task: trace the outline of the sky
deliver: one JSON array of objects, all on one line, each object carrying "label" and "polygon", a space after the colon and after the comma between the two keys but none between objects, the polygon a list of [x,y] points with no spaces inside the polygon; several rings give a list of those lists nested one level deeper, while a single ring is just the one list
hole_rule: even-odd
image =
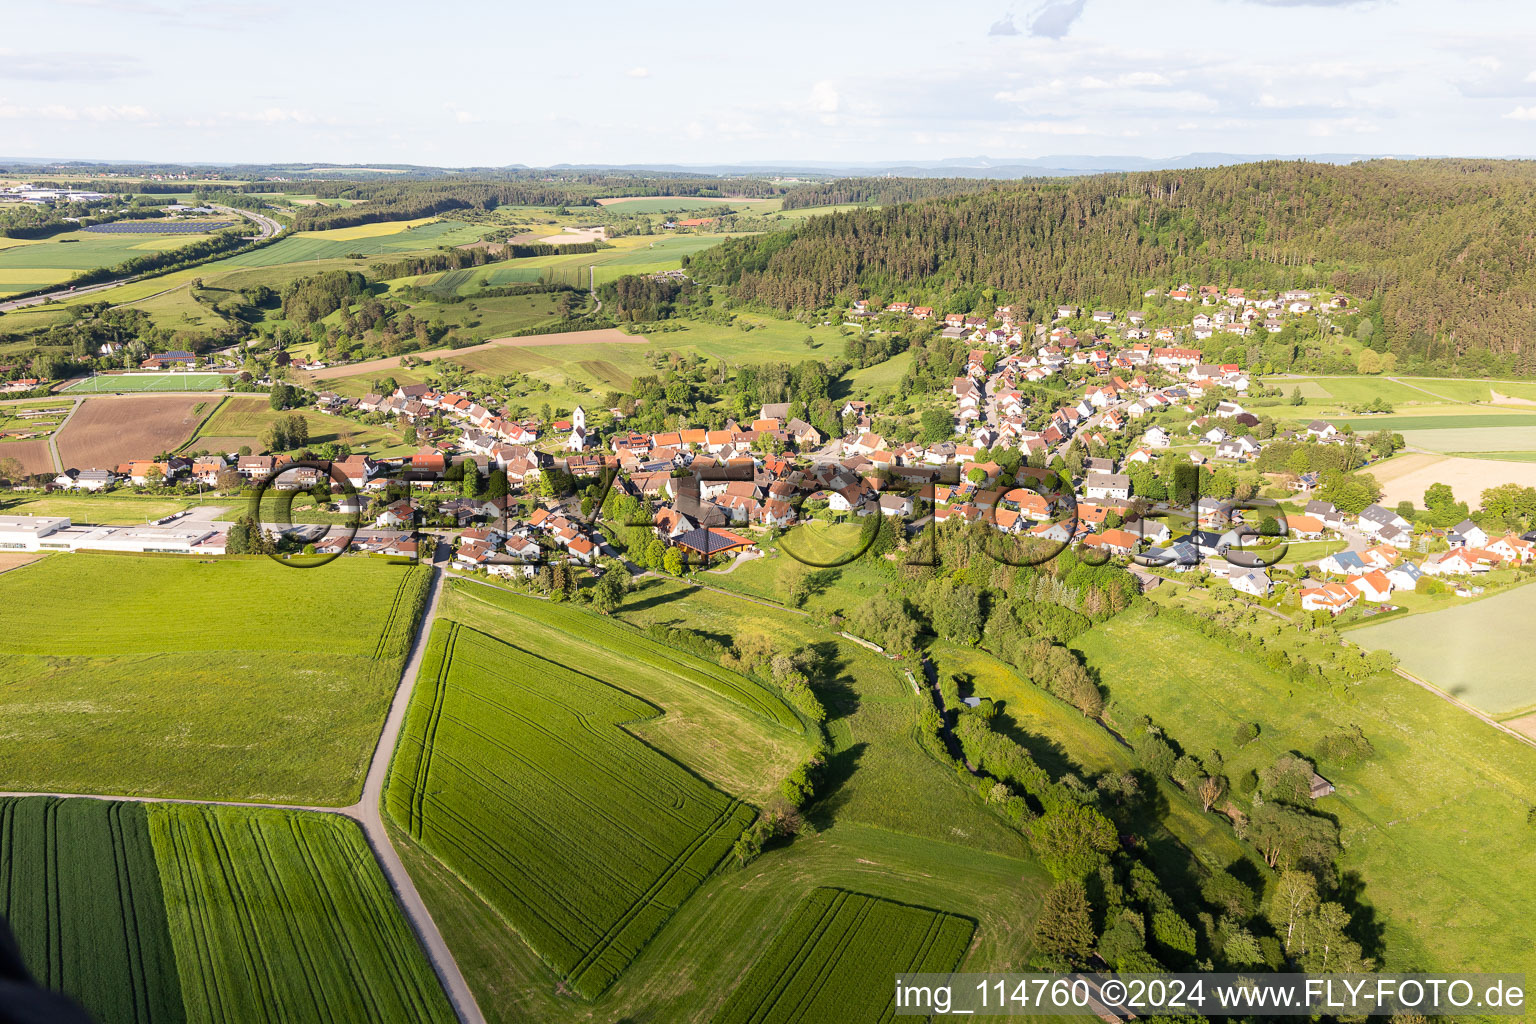
[{"label": "sky", "polygon": [[1536,4],[1483,0],[1055,0],[1016,6],[970,0],[798,4],[612,3],[332,3],[286,0],[179,3],[168,0],[2,0],[6,31],[0,35],[0,157],[207,162],[403,163],[445,166],[933,161],[952,158],[1006,160],[1065,154],[1166,157],[1195,152],[1304,154],[1331,153],[1503,156],[1536,154]]}]

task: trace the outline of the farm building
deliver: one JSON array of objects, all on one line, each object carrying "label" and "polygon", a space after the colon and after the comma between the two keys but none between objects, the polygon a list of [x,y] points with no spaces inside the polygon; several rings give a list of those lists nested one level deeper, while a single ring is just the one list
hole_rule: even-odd
[{"label": "farm building", "polygon": [[679,546],[704,558],[736,552],[753,546],[754,542],[750,539],[724,529],[701,527],[677,537],[674,543]]}]

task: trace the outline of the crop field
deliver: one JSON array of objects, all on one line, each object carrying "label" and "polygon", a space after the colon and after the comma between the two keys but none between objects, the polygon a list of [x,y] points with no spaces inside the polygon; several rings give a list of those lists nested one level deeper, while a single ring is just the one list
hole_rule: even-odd
[{"label": "crop field", "polygon": [[56,469],[47,439],[0,442],[0,462],[9,459],[15,459],[20,465],[23,474],[32,474],[53,473]]},{"label": "crop field", "polygon": [[159,372],[154,373],[100,374],[75,381],[61,390],[68,393],[109,394],[127,392],[155,392],[212,391],[224,387],[225,375],[215,373],[203,373]]},{"label": "crop field", "polygon": [[82,230],[91,233],[149,235],[181,235],[204,234],[234,226],[235,222],[228,220],[179,220],[175,221],[155,220],[128,220],[88,226]]},{"label": "crop field", "polygon": [[[577,336],[550,335],[542,345],[537,338],[514,339],[528,345],[506,345],[446,354],[453,360],[470,369],[491,374],[521,373],[550,385],[549,391],[531,393],[522,408],[532,410],[545,401],[563,406],[590,399],[590,392],[628,389],[637,375],[655,372],[647,357],[647,351],[678,352],[737,364],[776,361],[798,362],[807,358],[825,358],[833,345],[840,353],[842,341],[831,329],[750,314],[738,314],[736,326],[723,326],[684,320],[685,329],[646,336],[648,344],[583,344]],[[615,339],[641,338],[613,332]],[[804,345],[809,335],[816,348]]]},{"label": "crop field", "polygon": [[1438,429],[1406,429],[1401,431],[1407,444],[1411,447],[1442,453],[1486,453],[1515,451],[1536,452],[1536,416],[1526,417],[1524,425],[1484,426],[1469,426]]},{"label": "crop field", "polygon": [[[1357,725],[1375,749],[1366,759],[1347,764],[1322,761],[1317,769],[1338,788],[1317,809],[1336,818],[1342,831],[1341,872],[1357,874],[1386,942],[1383,971],[1427,963],[1444,970],[1489,968],[1531,971],[1536,962],[1529,940],[1529,922],[1536,917],[1536,876],[1509,867],[1530,862],[1528,808],[1536,802],[1536,751],[1409,681],[1390,673],[1360,684],[1327,686],[1286,681],[1252,659],[1235,659],[1229,649],[1182,626],[1133,609],[1072,641],[1125,717],[1145,713],[1187,751],[1221,750],[1228,778],[1236,779],[1294,750],[1313,757],[1321,737]],[[1237,747],[1233,732],[1243,723],[1259,724],[1258,739]]]},{"label": "crop field", "polygon": [[805,900],[783,926],[775,940],[713,1020],[717,1024],[807,1024],[835,1020],[845,1024],[887,1024],[896,1017],[891,979],[909,973],[948,973],[960,965],[974,930],[974,922],[957,916],[830,888],[817,888]]},{"label": "crop field", "polygon": [[0,790],[137,795],[343,805],[356,799],[426,593],[430,570],[359,558],[341,559],[317,571],[297,572],[263,557],[212,560],[83,552],[57,555],[0,575],[0,606],[8,609],[0,659]]},{"label": "crop field", "polygon": [[1524,486],[1536,486],[1536,461],[1500,461],[1489,458],[1453,457],[1427,453],[1404,453],[1363,470],[1376,479],[1383,489],[1382,504],[1390,507],[1403,500],[1409,500],[1422,507],[1424,493],[1432,484],[1443,483],[1451,486],[1457,499],[1478,508],[1483,490],[1507,483],[1518,483]]},{"label": "crop field", "polygon": [[687,197],[622,197],[600,201],[600,205],[624,214],[649,214],[706,209],[728,205],[743,210],[751,210],[762,203],[738,199]]},{"label": "crop field", "polygon": [[[206,449],[217,452],[234,452],[246,444],[256,451],[263,450],[261,435],[270,424],[294,413],[274,410],[266,396],[232,395],[223,400],[184,447],[190,450]],[[332,442],[347,443],[354,450],[376,455],[415,450],[413,446],[404,446],[399,435],[385,425],[367,425],[358,421],[305,408],[300,413],[308,424],[310,445]]]},{"label": "crop field", "polygon": [[580,608],[487,589],[484,595],[474,595],[512,614],[568,636],[572,639],[617,656],[624,662],[631,662],[664,672],[734,703],[741,709],[783,728],[799,732],[802,725],[784,700],[775,692],[745,677],[684,651],[662,645],[632,627],[608,617],[591,614]]},{"label": "crop field", "polygon": [[192,396],[138,396],[129,398],[98,398],[86,400],[54,440],[65,468],[91,468],[114,469],[123,462],[135,459],[153,459],[160,453],[177,449],[189,438],[217,403],[217,399]]},{"label": "crop field", "polygon": [[358,825],[340,816],[277,810],[162,804],[150,808],[150,830],[164,885],[166,917],[182,976],[183,992],[189,1020],[214,1024],[280,1024],[295,1020],[318,1024],[452,1022],[458,1020]]},{"label": "crop field", "polygon": [[0,514],[11,515],[61,516],[70,518],[75,524],[116,525],[140,525],[191,507],[193,502],[185,498],[141,496],[118,492],[101,495],[94,495],[66,492],[56,492],[43,496],[18,495],[15,501],[0,501]]},{"label": "crop field", "polygon": [[[452,346],[463,346],[511,335],[515,332],[559,320],[561,295],[545,292],[532,294],[476,297],[461,303],[417,303],[412,306],[413,316],[441,321],[450,329],[444,339]],[[580,296],[576,305],[577,313],[592,304],[585,296]]]},{"label": "crop field", "polygon": [[[439,614],[491,636],[516,636],[546,659],[580,667],[584,675],[619,681],[625,691],[662,709],[664,714],[627,725],[626,730],[694,772],[719,789],[760,805],[774,795],[778,782],[803,761],[810,748],[812,731],[785,727],[766,715],[748,713],[742,701],[731,696],[737,687],[757,691],[757,684],[636,632],[610,618],[579,610],[569,623],[541,621],[518,613],[533,604],[536,610],[565,611],[494,587],[450,580],[444,590]],[[608,641],[600,635],[605,623],[624,631]],[[760,696],[778,698],[764,688]],[[587,633],[589,623],[597,632]]]},{"label": "crop field", "polygon": [[1438,610],[1428,615],[1394,619],[1348,631],[1349,640],[1369,650],[1386,649],[1398,657],[1404,669],[1492,716],[1505,717],[1536,710],[1536,680],[1529,667],[1536,662],[1536,633],[1529,628],[1536,619],[1536,586],[1526,585],[1479,601]]},{"label": "crop field", "polygon": [[482,228],[451,221],[410,222],[396,221],[321,232],[301,232],[279,240],[268,246],[221,261],[213,265],[219,270],[238,267],[263,267],[356,255],[371,256],[390,255],[474,241],[484,232]]},{"label": "crop field", "polygon": [[25,244],[0,248],[0,296],[65,282],[82,271],[116,265],[151,251],[179,248],[208,237],[204,234],[161,234],[111,233],[73,231]]},{"label": "crop field", "polygon": [[627,236],[611,240],[612,247],[593,253],[570,253],[548,256],[530,256],[500,262],[478,269],[468,285],[460,287],[460,293],[514,281],[535,280],[567,285],[585,290],[594,280],[599,284],[627,274],[648,273],[681,267],[681,258],[704,250],[720,243],[727,235],[669,235],[658,236]]},{"label": "crop field", "polygon": [[488,1020],[496,1024],[574,1024],[595,1021],[651,1021],[669,1024],[709,1024],[807,894],[820,886],[836,886],[909,905],[946,908],[950,913],[975,920],[976,930],[963,968],[973,971],[1019,971],[1027,969],[1040,893],[1050,885],[1049,877],[1032,862],[850,823],[840,823],[811,840],[771,847],[745,871],[725,870],[713,877],[675,914],[613,987],[590,1004],[563,993],[559,980],[488,907],[407,837],[398,834],[396,842],[417,886],[465,973]]},{"label": "crop field", "polygon": [[180,983],[145,805],[132,803],[30,797],[0,799],[0,917],[9,923],[26,966],[42,986],[69,994],[98,1020],[118,1024],[156,1024],[185,1021]]},{"label": "crop field", "polygon": [[1304,378],[1266,377],[1264,384],[1280,387],[1288,397],[1298,386],[1308,401],[1305,407],[1284,410],[1283,414],[1304,419],[1326,413],[1333,414],[1347,410],[1348,406],[1366,404],[1378,398],[1385,400],[1398,410],[1445,403],[1445,399],[1387,378],[1371,376]]},{"label": "crop field", "polygon": [[501,914],[576,993],[590,999],[607,989],[675,910],[712,873],[755,812],[625,733],[621,725],[655,716],[657,708],[605,683],[455,623],[440,623],[433,632],[393,764],[385,800],[389,816]]}]

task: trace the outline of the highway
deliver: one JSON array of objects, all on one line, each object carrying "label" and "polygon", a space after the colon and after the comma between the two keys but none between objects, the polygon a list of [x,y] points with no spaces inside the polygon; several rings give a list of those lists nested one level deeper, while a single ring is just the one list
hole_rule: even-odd
[{"label": "highway", "polygon": [[[0,314],[29,307],[100,292],[137,280],[140,275],[130,276],[76,288],[67,287],[39,295],[0,303]],[[220,205],[210,204],[215,211],[228,215],[239,216],[249,220],[257,226],[258,233],[250,238],[254,241],[271,238],[284,231],[284,226],[276,220],[265,215]]]}]

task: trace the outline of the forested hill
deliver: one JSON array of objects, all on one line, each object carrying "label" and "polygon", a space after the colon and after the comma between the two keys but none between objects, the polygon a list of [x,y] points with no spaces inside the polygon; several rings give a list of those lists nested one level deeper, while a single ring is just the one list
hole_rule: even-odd
[{"label": "forested hill", "polygon": [[855,297],[981,307],[984,287],[1038,314],[1061,301],[1116,309],[1139,308],[1144,290],[1188,283],[1257,288],[1319,288],[1379,299],[1382,330],[1376,343],[1424,365],[1467,364],[1481,351],[1495,355],[1484,366],[1536,375],[1536,162],[1445,160],[1406,162],[1377,161],[1347,166],[1283,162],[998,185],[983,192],[810,218],[792,232],[734,239],[693,258],[690,271],[700,282],[729,285],[738,298],[786,310],[812,308]]},{"label": "forested hill", "polygon": [[887,205],[929,198],[974,193],[994,187],[999,183],[995,180],[963,178],[853,177],[802,185],[788,192],[782,201],[782,210],[855,203]]}]

